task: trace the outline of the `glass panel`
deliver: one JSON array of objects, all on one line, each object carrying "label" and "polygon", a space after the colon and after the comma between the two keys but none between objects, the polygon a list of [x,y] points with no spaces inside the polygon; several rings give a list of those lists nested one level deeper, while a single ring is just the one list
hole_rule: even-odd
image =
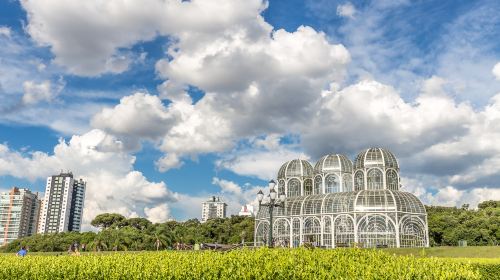
[{"label": "glass panel", "polygon": [[304,195],[309,195],[313,194],[312,179],[305,179],[304,182]]},{"label": "glass panel", "polygon": [[376,247],[394,247],[397,245],[396,241],[396,237],[395,228],[393,224],[388,217],[381,215],[375,214],[371,214],[363,217],[359,225],[358,232],[358,239],[360,246],[373,248]]},{"label": "glass panel", "polygon": [[272,224],[274,224],[273,231],[273,237],[274,247],[289,247],[290,245],[290,236],[291,238],[290,226],[289,221],[285,219],[279,219]]},{"label": "glass panel", "polygon": [[340,191],[339,186],[339,181],[337,176],[333,174],[331,174],[327,176],[325,180],[326,187],[325,192],[328,193],[335,193]]},{"label": "glass panel", "polygon": [[332,232],[331,221],[331,217],[323,217],[323,246],[330,248],[332,247]]},{"label": "glass panel", "polygon": [[395,170],[394,170],[391,169],[387,171],[386,180],[387,184],[387,188],[391,190],[397,190],[399,189],[398,184],[398,176]]},{"label": "glass panel", "polygon": [[318,218],[314,217],[308,217],[304,220],[303,229],[303,243],[308,243],[312,245],[317,247],[320,246],[321,236],[321,228],[320,221]]},{"label": "glass panel", "polygon": [[299,218],[295,218],[294,220],[293,218],[292,231],[292,247],[294,247],[295,248],[300,246],[300,220]]},{"label": "glass panel", "polygon": [[353,221],[351,217],[347,215],[341,215],[336,218],[334,224],[334,229],[335,247],[348,247],[352,246],[355,241],[354,229],[354,225]]},{"label": "glass panel", "polygon": [[362,171],[357,171],[355,177],[355,189],[356,191],[365,189],[364,188],[364,175]]},{"label": "glass panel", "polygon": [[344,174],[343,177],[343,191],[348,192],[353,191],[352,179],[352,175],[350,174]]},{"label": "glass panel", "polygon": [[256,246],[264,246],[268,244],[267,239],[268,241],[269,230],[269,226],[268,222],[262,221],[258,224],[256,232],[256,238],[255,242]]},{"label": "glass panel", "polygon": [[372,190],[383,189],[383,176],[382,172],[378,169],[371,169],[368,171],[367,178],[367,188],[368,190]]},{"label": "glass panel", "polygon": [[314,194],[321,194],[322,192],[322,177],[318,175],[318,176],[315,177],[314,186]]},{"label": "glass panel", "polygon": [[412,216],[406,217],[402,220],[400,228],[400,247],[426,247],[426,242],[425,227],[419,218]]},{"label": "glass panel", "polygon": [[300,196],[300,181],[297,179],[291,179],[288,183],[288,191],[287,196],[289,197],[293,197]]}]

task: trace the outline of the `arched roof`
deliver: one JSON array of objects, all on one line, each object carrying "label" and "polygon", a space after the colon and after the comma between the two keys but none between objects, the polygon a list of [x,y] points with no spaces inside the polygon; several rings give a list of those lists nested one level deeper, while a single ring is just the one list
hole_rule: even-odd
[{"label": "arched roof", "polygon": [[[426,214],[425,208],[421,201],[411,193],[392,190],[362,190],[360,191],[332,193],[286,198],[285,208],[276,208],[275,213],[276,217],[283,216],[315,215],[326,214],[354,213],[373,212],[399,212],[415,214]],[[262,212],[260,209],[257,215],[257,219],[267,217],[268,213],[267,207],[262,207]]]},{"label": "arched roof", "polygon": [[331,154],[323,156],[315,165],[314,170],[317,173],[329,173],[338,171],[343,172],[352,173],[353,165],[351,160],[344,155],[338,154]]},{"label": "arched roof", "polygon": [[359,169],[372,167],[376,167],[393,168],[399,170],[399,166],[396,158],[393,153],[388,150],[380,148],[369,148],[359,153],[356,158],[354,165],[355,169]]},{"label": "arched roof", "polygon": [[279,170],[278,175],[278,179],[284,178],[295,177],[312,177],[313,173],[313,168],[311,164],[306,160],[298,159],[294,159],[283,164]]}]

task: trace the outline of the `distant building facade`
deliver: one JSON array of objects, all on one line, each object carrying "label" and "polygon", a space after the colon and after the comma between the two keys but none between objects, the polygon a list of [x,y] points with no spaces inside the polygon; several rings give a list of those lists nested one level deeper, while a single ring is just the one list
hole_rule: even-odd
[{"label": "distant building facade", "polygon": [[202,204],[202,222],[206,222],[208,219],[213,218],[226,218],[227,204],[222,201],[219,197],[212,196],[211,199],[210,199]]},{"label": "distant building facade", "polygon": [[0,194],[0,245],[8,243],[16,239],[35,234],[37,232],[38,218],[39,218],[41,201],[38,196],[27,189],[22,189],[15,187],[8,192],[4,192]]},{"label": "distant building facade", "polygon": [[65,173],[58,174],[47,178],[45,196],[41,212],[38,233],[52,233],[72,231],[80,232],[85,196],[86,182],[81,179],[76,180],[71,172]]},{"label": "distant building facade", "polygon": [[241,216],[250,216],[250,217],[254,216],[254,207],[251,205],[243,205],[238,215]]}]

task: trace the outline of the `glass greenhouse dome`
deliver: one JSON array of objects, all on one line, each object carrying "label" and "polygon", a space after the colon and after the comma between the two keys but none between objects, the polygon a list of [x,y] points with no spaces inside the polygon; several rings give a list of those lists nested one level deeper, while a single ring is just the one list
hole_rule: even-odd
[{"label": "glass greenhouse dome", "polygon": [[[428,247],[428,237],[427,214],[421,201],[411,193],[399,191],[399,165],[394,155],[389,151],[378,148],[370,148],[357,155],[354,165],[346,156],[336,154],[323,156],[314,167],[306,160],[295,160],[285,163],[280,169],[278,175],[278,193],[287,196],[282,206],[275,208],[273,214],[273,246],[296,247],[306,243],[328,248],[357,246],[364,247]],[[256,216],[255,231],[255,246],[269,244],[269,206],[261,206]],[[356,183],[356,175],[360,181]]]}]

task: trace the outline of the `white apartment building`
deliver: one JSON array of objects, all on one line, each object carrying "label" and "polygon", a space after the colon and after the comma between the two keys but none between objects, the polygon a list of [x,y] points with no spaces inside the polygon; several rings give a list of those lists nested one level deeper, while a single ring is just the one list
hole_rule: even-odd
[{"label": "white apartment building", "polygon": [[14,187],[8,192],[3,192],[0,196],[0,246],[19,238],[36,234],[41,202],[37,195],[26,189],[22,189]]},{"label": "white apartment building", "polygon": [[86,183],[81,179],[76,181],[71,172],[65,173],[58,174],[47,178],[45,196],[41,212],[38,233],[51,233],[73,231],[80,231],[84,203]]},{"label": "white apartment building", "polygon": [[225,218],[226,214],[227,204],[222,201],[219,197],[212,196],[211,199],[210,199],[202,204],[202,217],[201,222],[206,222],[208,219],[213,218]]},{"label": "white apartment building", "polygon": [[248,205],[243,205],[238,215],[241,216],[250,216],[250,217],[254,216],[254,207],[252,205],[246,204]]}]

